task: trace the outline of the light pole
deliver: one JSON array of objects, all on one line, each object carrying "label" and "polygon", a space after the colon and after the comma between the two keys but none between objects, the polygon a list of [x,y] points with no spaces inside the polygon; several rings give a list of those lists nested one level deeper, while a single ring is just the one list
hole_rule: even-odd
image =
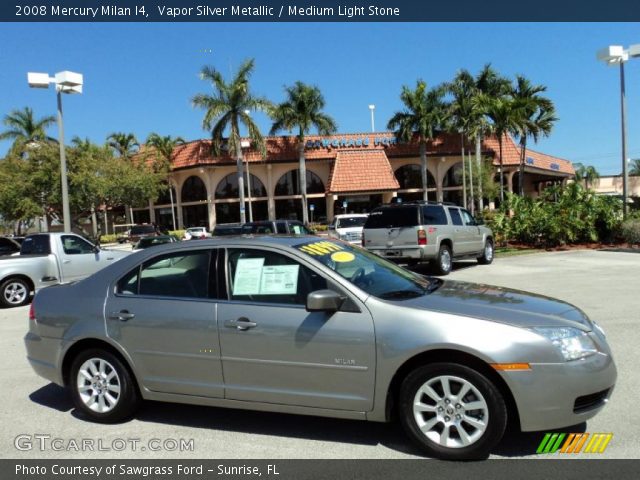
[{"label": "light pole", "polygon": [[371,114],[371,130],[373,134],[375,131],[374,114],[375,106],[374,104],[370,104],[369,107]]},{"label": "light pole", "polygon": [[[248,202],[249,218],[249,222],[253,222],[252,206],[251,187],[251,179],[250,177],[249,162],[247,158],[246,160],[247,187],[248,197],[247,195]],[[241,148],[245,149],[250,147],[250,140],[241,140]]]},{"label": "light pole", "polygon": [[82,93],[83,79],[83,74],[66,71],[56,73],[54,78],[45,73],[28,72],[28,83],[31,88],[48,88],[49,84],[54,83],[56,88],[57,96],[57,107],[58,109],[57,116],[59,136],[61,180],[64,232],[71,232],[71,221],[68,190],[67,172],[64,139],[63,113],[62,106],[62,93],[72,94],[76,93],[78,94]]},{"label": "light pole", "polygon": [[597,52],[597,59],[604,62],[608,65],[612,65],[619,64],[620,70],[621,115],[621,132],[622,154],[623,197],[623,218],[626,219],[628,210],[628,182],[627,153],[626,100],[624,64],[631,57],[640,57],[640,44],[635,44],[626,49],[622,46],[616,45],[607,47]]}]

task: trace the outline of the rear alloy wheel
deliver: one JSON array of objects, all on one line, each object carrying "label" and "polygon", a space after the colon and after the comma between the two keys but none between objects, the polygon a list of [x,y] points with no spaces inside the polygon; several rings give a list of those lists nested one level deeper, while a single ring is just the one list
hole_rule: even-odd
[{"label": "rear alloy wheel", "polygon": [[120,421],[132,415],[135,411],[139,403],[139,394],[136,386],[129,371],[118,357],[107,351],[96,349],[91,349],[81,353],[74,359],[71,369],[71,375],[69,381],[75,406],[93,421],[104,423],[112,423]]},{"label": "rear alloy wheel", "polygon": [[0,303],[6,307],[15,307],[27,304],[30,298],[30,292],[31,290],[28,284],[25,280],[18,278],[9,278],[0,285]]},{"label": "rear alloy wheel", "polygon": [[466,366],[450,363],[437,363],[418,368],[408,375],[401,386],[400,399],[400,416],[403,426],[411,438],[431,457],[449,460],[469,460],[486,458],[503,436],[507,422],[507,409],[503,398],[499,391],[488,379],[478,372]]},{"label": "rear alloy wheel", "polygon": [[451,250],[448,246],[444,244],[440,246],[437,257],[435,261],[435,267],[438,275],[447,275],[451,272],[452,268],[452,257]]},{"label": "rear alloy wheel", "polygon": [[477,258],[478,263],[486,265],[491,264],[494,258],[494,245],[492,239],[486,239],[483,250],[481,255]]}]

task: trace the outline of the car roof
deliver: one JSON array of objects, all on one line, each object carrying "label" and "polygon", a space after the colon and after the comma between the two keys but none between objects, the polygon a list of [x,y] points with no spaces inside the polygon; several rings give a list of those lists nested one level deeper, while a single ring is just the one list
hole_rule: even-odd
[{"label": "car roof", "polygon": [[355,213],[353,214],[338,214],[333,217],[338,218],[358,217],[367,217],[370,215],[367,213]]}]

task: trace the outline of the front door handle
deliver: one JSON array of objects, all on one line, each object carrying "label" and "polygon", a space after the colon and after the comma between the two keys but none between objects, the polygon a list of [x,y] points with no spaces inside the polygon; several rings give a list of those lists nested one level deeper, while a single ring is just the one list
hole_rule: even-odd
[{"label": "front door handle", "polygon": [[109,318],[114,320],[127,321],[135,317],[135,314],[131,313],[126,310],[123,310],[119,312],[111,312]]},{"label": "front door handle", "polygon": [[235,328],[244,331],[257,326],[257,323],[251,321],[245,317],[241,317],[236,320],[226,320],[223,325],[227,328]]}]

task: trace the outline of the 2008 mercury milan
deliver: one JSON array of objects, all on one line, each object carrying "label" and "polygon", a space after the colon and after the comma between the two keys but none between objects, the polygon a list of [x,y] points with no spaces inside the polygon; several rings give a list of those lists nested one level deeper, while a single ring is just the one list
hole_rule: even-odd
[{"label": "2008 mercury milan", "polygon": [[45,288],[36,295],[30,313],[30,327],[25,339],[29,361],[37,373],[58,384],[70,386],[76,407],[94,421],[113,422],[131,416],[142,399],[389,422],[395,412],[409,435],[430,455],[445,459],[482,458],[500,441],[508,421],[515,421],[524,432],[574,425],[594,416],[608,401],[616,381],[616,368],[602,330],[578,309],[562,301],[508,289],[422,277],[359,248],[340,241],[298,237],[242,237],[160,246],[131,255],[78,283]]}]

